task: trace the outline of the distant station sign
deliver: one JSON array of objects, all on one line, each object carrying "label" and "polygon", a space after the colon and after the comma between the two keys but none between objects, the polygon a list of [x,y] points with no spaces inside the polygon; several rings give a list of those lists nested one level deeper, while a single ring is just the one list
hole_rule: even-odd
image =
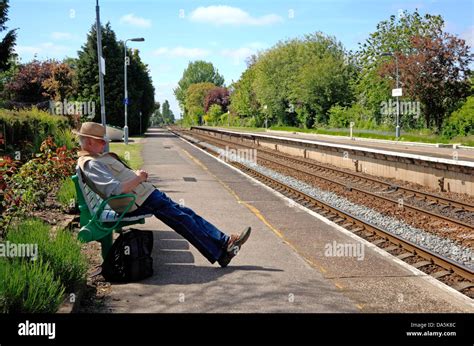
[{"label": "distant station sign", "polygon": [[402,88],[395,88],[397,89],[392,89],[392,97],[402,96]]}]

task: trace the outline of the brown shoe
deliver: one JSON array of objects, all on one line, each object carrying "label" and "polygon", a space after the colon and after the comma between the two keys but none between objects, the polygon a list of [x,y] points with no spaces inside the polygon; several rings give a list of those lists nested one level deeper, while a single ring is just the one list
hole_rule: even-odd
[{"label": "brown shoe", "polygon": [[228,242],[226,250],[219,259],[218,262],[221,267],[226,267],[232,259],[234,257],[235,257],[240,250],[241,246],[247,241],[250,235],[251,231],[251,227],[248,227],[239,235],[232,234]]}]

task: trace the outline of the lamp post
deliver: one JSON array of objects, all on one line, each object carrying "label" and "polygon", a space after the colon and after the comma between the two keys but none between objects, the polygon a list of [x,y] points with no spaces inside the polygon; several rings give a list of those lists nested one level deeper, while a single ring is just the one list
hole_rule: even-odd
[{"label": "lamp post", "polygon": [[[382,56],[391,56],[395,58],[396,68],[396,90],[397,90],[396,94],[397,104],[396,125],[396,138],[399,139],[400,137],[400,128],[399,117],[400,109],[399,100],[399,96],[403,96],[401,94],[401,89],[399,89],[399,75],[398,60],[397,55],[394,54],[389,52],[385,52],[387,53],[382,53]],[[392,97],[394,92],[392,89]]]},{"label": "lamp post", "polygon": [[[98,58],[99,80],[99,87],[101,110],[101,121],[102,125],[106,130],[106,124],[105,103],[104,84],[104,80],[103,76],[106,72],[102,69],[105,68],[105,60],[103,60],[102,53],[101,30],[100,17],[100,13],[99,0],[96,0],[96,24],[97,48]],[[104,152],[109,152],[109,146],[107,138],[107,135],[105,135],[106,144],[105,145]]]},{"label": "lamp post", "polygon": [[127,125],[128,117],[127,111],[128,105],[128,99],[127,78],[127,65],[129,65],[129,60],[127,56],[127,50],[126,45],[127,41],[139,42],[143,42],[145,38],[131,38],[133,39],[129,39],[125,40],[124,45],[124,113],[125,117],[124,136],[124,140],[126,145],[128,145],[128,123]]}]

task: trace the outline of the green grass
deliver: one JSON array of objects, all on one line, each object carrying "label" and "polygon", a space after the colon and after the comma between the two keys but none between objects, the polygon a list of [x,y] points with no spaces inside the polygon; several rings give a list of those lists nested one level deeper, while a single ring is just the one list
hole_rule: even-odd
[{"label": "green grass", "polygon": [[[143,149],[143,144],[139,143],[130,143],[127,145],[124,143],[109,143],[110,148],[110,152],[114,152],[127,162],[129,166],[133,169],[139,169],[143,164],[143,159],[141,155],[142,147]],[[131,140],[135,139],[135,141],[140,137],[132,137]]]},{"label": "green grass", "polygon": [[66,211],[70,208],[74,207],[76,196],[76,191],[74,183],[71,178],[67,178],[62,181],[62,182],[57,194],[57,200]]},{"label": "green grass", "polygon": [[87,268],[87,260],[81,252],[81,246],[79,242],[72,233],[66,230],[61,230],[57,231],[54,237],[51,237],[51,227],[40,220],[36,219],[27,219],[10,228],[5,239],[11,243],[20,244],[37,244],[38,258],[49,264],[55,275],[66,288],[69,291],[73,289],[75,284],[84,279]]}]

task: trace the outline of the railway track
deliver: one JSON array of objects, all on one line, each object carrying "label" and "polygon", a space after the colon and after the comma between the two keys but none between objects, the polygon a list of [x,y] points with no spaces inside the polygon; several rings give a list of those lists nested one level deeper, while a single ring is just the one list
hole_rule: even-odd
[{"label": "railway track", "polygon": [[[462,214],[465,220],[459,219],[459,213],[447,210],[445,204],[437,205],[432,201],[428,201],[428,197],[433,196],[441,198],[442,197],[409,189],[426,198],[413,199],[403,198],[398,194],[394,195],[393,189],[381,189],[380,186],[371,184],[371,178],[367,176],[367,180],[358,180],[357,184],[353,179],[343,180],[333,172],[331,167],[326,167],[318,164],[301,160],[269,150],[258,150],[258,161],[265,166],[314,186],[320,186],[324,183],[322,189],[332,191],[339,195],[342,195],[356,203],[361,203],[370,207],[398,218],[406,219],[413,227],[425,229],[431,233],[458,241],[469,248],[473,245],[472,232],[474,225],[474,213],[470,211],[474,206],[462,202],[449,199],[443,199],[463,207]],[[251,149],[257,149],[251,146],[220,139],[210,135],[196,134],[192,132],[193,136],[215,144],[220,147],[229,145]],[[417,206],[409,202],[415,202],[422,206]],[[322,172],[319,168],[323,167],[327,169]],[[351,172],[344,172],[349,177]],[[394,186],[384,181],[386,185]]]},{"label": "railway track", "polygon": [[[433,204],[439,204],[452,209],[456,212],[474,212],[474,205],[455,200],[445,197],[436,195],[397,185],[394,185],[382,180],[364,175],[357,172],[349,172],[338,168],[330,167],[314,162],[308,162],[307,160],[278,153],[264,148],[258,147],[259,152],[271,154],[272,156],[296,163],[314,169],[319,172],[325,172],[329,174],[333,177],[344,178],[349,179],[352,183],[363,182],[372,186],[391,191],[398,194],[397,198],[410,198],[414,197],[428,202]],[[256,149],[256,146],[252,146],[239,142],[226,141],[206,134],[197,133],[211,139],[226,142],[246,148],[251,149]]]},{"label": "railway track", "polygon": [[[289,170],[296,169],[296,167],[283,163],[272,158],[272,157],[299,165],[306,168],[297,168],[301,172],[318,180],[322,180],[330,184],[337,185],[343,188],[360,194],[364,194],[380,200],[398,208],[402,202],[401,208],[418,213],[424,216],[444,222],[454,226],[465,228],[467,230],[473,230],[473,223],[460,220],[459,216],[470,215],[474,212],[474,206],[466,203],[404,187],[397,186],[375,178],[368,177],[357,173],[353,173],[307,161],[265,149],[258,148],[258,159],[264,161],[283,167]],[[255,147],[241,143],[232,142],[199,133],[197,136],[224,145],[232,145],[242,147],[248,149],[256,149]],[[417,203],[422,202],[425,208],[418,207],[409,203],[415,197]],[[437,210],[443,213],[437,213],[429,210],[425,207],[433,207],[438,206]],[[447,213],[458,215],[456,218],[443,215]],[[472,217],[467,219],[471,221]]]},{"label": "railway track", "polygon": [[[329,205],[315,197],[293,188],[261,173],[238,162],[231,162],[231,164],[244,172],[306,207],[318,213],[356,234],[364,238],[400,259],[409,263],[413,266],[448,284],[457,290],[462,292],[474,298],[474,271],[467,267],[450,259],[411,242],[370,223],[333,206]],[[441,200],[445,203],[467,211],[473,209],[470,205],[433,195],[417,192],[421,196],[428,198],[432,196]],[[219,155],[195,140],[191,140],[188,136],[194,137],[196,133],[185,133],[175,130],[171,131],[177,135],[191,142],[215,156]],[[212,136],[207,136],[207,140],[226,142]],[[241,145],[241,143],[228,142],[226,144]],[[255,149],[254,147],[243,144],[243,147]],[[362,189],[356,189],[361,193],[366,193]],[[437,215],[431,217],[442,218],[442,216]],[[364,175],[360,178],[367,179]],[[349,173],[341,171],[345,174]],[[335,184],[343,184],[339,182]]]}]

